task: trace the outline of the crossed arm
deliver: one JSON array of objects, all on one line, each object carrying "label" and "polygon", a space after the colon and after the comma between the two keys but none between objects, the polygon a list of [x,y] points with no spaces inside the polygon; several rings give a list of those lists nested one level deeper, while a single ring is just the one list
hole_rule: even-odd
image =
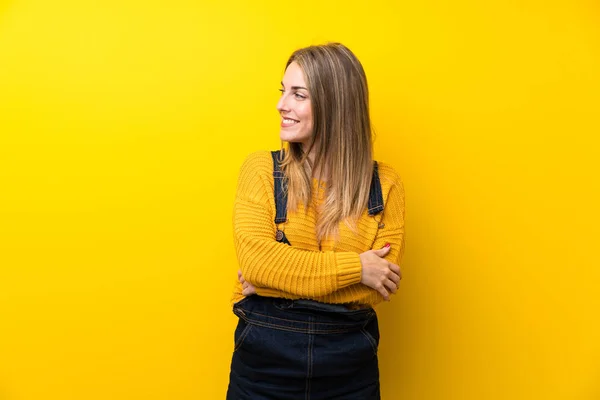
[{"label": "crossed arm", "polygon": [[[243,287],[242,295],[261,294],[261,290],[287,293],[305,298],[317,298],[328,295],[352,285],[363,284],[379,292],[388,301],[390,293],[395,293],[402,274],[398,265],[403,252],[404,244],[404,193],[401,183],[392,184],[386,202],[386,208],[382,221],[385,225],[378,235],[374,243],[374,249],[361,253],[351,252],[311,251],[295,248],[274,240],[275,226],[272,220],[273,205],[268,196],[270,192],[264,185],[268,184],[267,179],[259,179],[257,172],[243,166],[240,175],[240,182],[245,183],[241,189],[239,184],[234,210],[234,241],[240,267],[238,277]],[[247,180],[255,180],[252,185],[248,185]]]}]

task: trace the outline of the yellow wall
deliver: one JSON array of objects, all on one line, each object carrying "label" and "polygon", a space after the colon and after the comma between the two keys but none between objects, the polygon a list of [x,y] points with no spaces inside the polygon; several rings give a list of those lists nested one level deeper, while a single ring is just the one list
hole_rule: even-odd
[{"label": "yellow wall", "polygon": [[328,5],[322,1],[280,2],[116,1],[0,1],[0,400],[89,400],[222,399],[226,390],[235,317],[230,313],[229,298],[237,270],[231,235],[231,212],[238,167],[249,151],[278,148],[278,120],[275,108],[285,58],[297,47],[333,40],[347,44],[362,60],[370,81],[377,159],[389,161],[402,173],[407,193],[407,249],[400,295],[379,308],[381,325],[381,377],[384,399],[414,400],[463,399],[600,399],[600,261],[598,256],[600,93],[600,9],[595,1],[456,1],[350,2]]}]

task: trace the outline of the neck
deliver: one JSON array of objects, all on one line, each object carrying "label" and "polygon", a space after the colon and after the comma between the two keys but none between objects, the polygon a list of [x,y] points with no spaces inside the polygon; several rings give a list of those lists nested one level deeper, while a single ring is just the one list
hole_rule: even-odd
[{"label": "neck", "polygon": [[[312,166],[313,164],[314,166],[315,156],[315,148],[313,147],[310,152],[309,152],[307,157]],[[312,177],[318,179],[321,172],[321,168],[326,166],[321,165],[319,168],[315,168],[312,173]],[[322,171],[321,181],[326,181],[327,179],[327,168]],[[307,148],[308,144],[307,143],[303,143],[303,148]]]}]

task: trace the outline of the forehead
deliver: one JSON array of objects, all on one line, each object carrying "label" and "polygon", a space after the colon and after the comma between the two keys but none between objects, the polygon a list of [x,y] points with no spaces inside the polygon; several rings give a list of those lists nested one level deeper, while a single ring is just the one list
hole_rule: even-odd
[{"label": "forehead", "polygon": [[304,74],[302,69],[296,62],[292,62],[287,68],[284,75],[283,79],[283,83],[286,87],[289,86],[306,86],[305,83]]}]

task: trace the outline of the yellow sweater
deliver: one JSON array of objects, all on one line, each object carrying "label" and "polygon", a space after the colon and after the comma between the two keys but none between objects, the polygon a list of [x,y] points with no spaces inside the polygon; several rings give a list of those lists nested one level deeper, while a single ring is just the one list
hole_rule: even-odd
[{"label": "yellow sweater", "polygon": [[[366,209],[357,224],[357,235],[344,222],[339,225],[340,238],[336,244],[331,237],[322,241],[320,250],[315,230],[316,220],[314,207],[309,207],[306,213],[301,205],[297,212],[287,211],[288,222],[279,226],[285,233],[292,246],[276,241],[273,165],[271,154],[267,151],[259,151],[249,155],[241,167],[238,183],[233,215],[234,242],[240,269],[244,278],[255,286],[259,295],[294,299],[305,298],[327,303],[347,304],[352,307],[361,306],[374,306],[384,298],[376,291],[360,283],[362,270],[359,254],[371,249],[379,249],[389,242],[392,248],[385,259],[399,265],[404,249],[404,189],[398,174],[390,165],[378,162],[384,205],[384,212],[370,217]],[[314,178],[313,185],[315,196],[314,201],[318,204],[323,198],[323,185]],[[232,303],[243,299],[242,287],[236,279]],[[378,227],[380,222],[384,224],[383,228]]]}]

